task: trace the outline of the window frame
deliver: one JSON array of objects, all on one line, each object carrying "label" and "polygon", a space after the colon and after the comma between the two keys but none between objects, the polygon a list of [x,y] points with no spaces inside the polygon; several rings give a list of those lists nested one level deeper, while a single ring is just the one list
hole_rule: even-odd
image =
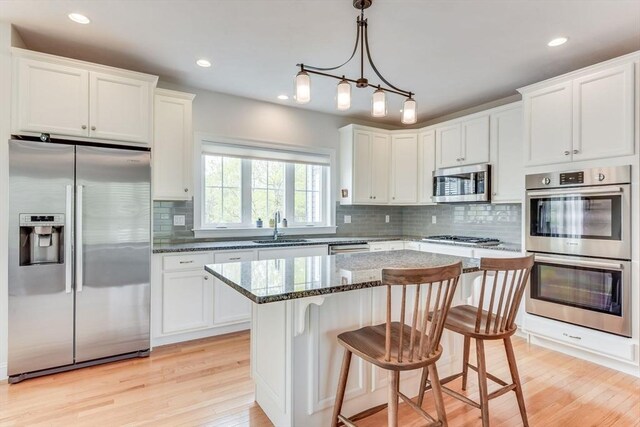
[{"label": "window frame", "polygon": [[[263,218],[263,228],[257,228],[251,220],[251,159],[241,158],[242,223],[226,224],[207,224],[204,220],[205,195],[204,174],[205,154],[214,155],[215,149],[205,149],[210,144],[218,144],[231,145],[251,150],[252,148],[290,153],[298,152],[302,155],[321,157],[329,161],[323,171],[321,179],[321,185],[324,190],[320,199],[322,213],[325,220],[321,222],[295,222],[294,209],[294,186],[295,160],[281,159],[285,164],[285,208],[281,216],[288,219],[288,227],[279,229],[288,235],[313,234],[332,234],[336,233],[335,213],[336,195],[335,185],[336,179],[336,155],[334,149],[326,148],[308,147],[270,142],[234,139],[209,135],[200,133],[196,133],[193,164],[197,166],[194,169],[194,233],[196,238],[209,237],[250,237],[269,236],[273,235],[273,228],[268,228],[269,218]],[[234,157],[231,155],[220,153],[221,156]]]}]

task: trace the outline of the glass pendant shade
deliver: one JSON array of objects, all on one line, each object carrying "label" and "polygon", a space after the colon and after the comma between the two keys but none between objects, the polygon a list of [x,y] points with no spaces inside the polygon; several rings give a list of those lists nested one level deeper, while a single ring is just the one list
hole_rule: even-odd
[{"label": "glass pendant shade", "polygon": [[377,89],[373,94],[372,99],[372,117],[385,117],[387,114],[386,93],[381,89]]},{"label": "glass pendant shade", "polygon": [[339,82],[337,86],[337,90],[336,105],[338,110],[349,110],[351,103],[351,84],[346,80],[344,79]]},{"label": "glass pendant shade", "polygon": [[296,102],[302,104],[308,103],[310,100],[310,78],[309,74],[304,71],[301,71],[297,73],[295,80],[295,91]]},{"label": "glass pendant shade", "polygon": [[404,124],[413,124],[417,122],[417,103],[413,98],[409,97],[404,101],[403,105],[403,109],[401,121]]}]

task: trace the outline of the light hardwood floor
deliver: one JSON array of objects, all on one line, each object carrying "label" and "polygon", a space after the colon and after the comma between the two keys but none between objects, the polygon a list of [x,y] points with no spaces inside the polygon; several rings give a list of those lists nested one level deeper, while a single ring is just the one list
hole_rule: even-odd
[{"label": "light hardwood floor", "polygon": [[[269,420],[253,400],[253,385],[249,375],[249,333],[243,332],[224,336],[157,348],[149,358],[118,362],[26,381],[16,385],[0,384],[0,426],[64,425],[111,426],[129,425],[180,426],[271,426]],[[517,337],[514,341],[531,426],[581,427],[586,426],[640,426],[640,379],[532,345]],[[490,402],[491,425],[508,427],[521,425],[515,396],[510,393]],[[450,426],[480,426],[479,412],[445,395],[445,402]],[[509,378],[501,342],[487,342],[488,371]],[[424,425],[424,421],[405,405],[400,405],[400,425],[412,427]],[[386,410],[358,422],[362,427],[386,426]],[[475,378],[470,377],[469,391],[474,399],[478,396]],[[423,406],[433,412],[433,400],[428,393]]]}]

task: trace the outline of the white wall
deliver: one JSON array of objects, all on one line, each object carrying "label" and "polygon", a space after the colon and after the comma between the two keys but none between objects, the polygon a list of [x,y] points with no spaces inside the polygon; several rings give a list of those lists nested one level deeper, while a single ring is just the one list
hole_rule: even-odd
[{"label": "white wall", "polygon": [[8,293],[7,281],[8,277],[7,259],[8,241],[7,229],[8,219],[8,140],[10,136],[10,106],[11,84],[11,64],[9,48],[11,44],[12,29],[10,24],[0,22],[0,380],[6,377],[7,367],[7,329],[8,311],[7,307]]}]

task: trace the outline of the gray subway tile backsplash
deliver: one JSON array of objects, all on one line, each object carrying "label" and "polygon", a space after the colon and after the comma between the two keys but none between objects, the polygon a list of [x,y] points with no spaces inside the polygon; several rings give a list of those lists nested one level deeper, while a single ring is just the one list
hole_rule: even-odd
[{"label": "gray subway tile backsplash", "polygon": [[[507,243],[521,243],[522,208],[520,204],[481,204],[418,206],[345,206],[338,203],[336,209],[337,236],[391,237],[404,235],[411,236],[424,236],[442,234],[454,234],[481,237],[495,237]],[[154,201],[154,243],[186,242],[194,239],[193,228],[193,201]],[[185,226],[173,226],[173,215],[185,215]],[[346,214],[351,216],[351,223],[347,224],[343,221]],[[436,216],[436,224],[432,223],[432,216]],[[388,214],[389,222],[385,221]]]}]

